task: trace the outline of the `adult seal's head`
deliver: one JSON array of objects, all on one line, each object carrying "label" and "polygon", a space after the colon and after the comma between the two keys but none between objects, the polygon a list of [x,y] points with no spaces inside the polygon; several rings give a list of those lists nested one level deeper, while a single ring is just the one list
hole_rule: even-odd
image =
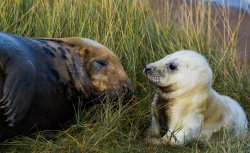
[{"label": "adult seal's head", "polygon": [[102,96],[113,98],[117,98],[117,96],[125,95],[127,97],[131,97],[134,91],[131,82],[126,73],[122,64],[117,56],[109,49],[103,45],[93,40],[86,38],[72,37],[67,38],[45,39],[49,41],[58,43],[63,45],[69,48],[70,52],[75,52],[79,57],[82,64],[82,71],[86,73],[86,76],[84,81],[85,83],[87,79],[90,83],[92,88],[91,89],[87,88],[86,92],[90,92],[90,97],[104,97]]}]

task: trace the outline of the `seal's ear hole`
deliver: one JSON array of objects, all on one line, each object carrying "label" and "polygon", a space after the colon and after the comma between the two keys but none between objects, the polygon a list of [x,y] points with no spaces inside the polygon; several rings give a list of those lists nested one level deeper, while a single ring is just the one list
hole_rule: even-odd
[{"label": "seal's ear hole", "polygon": [[83,54],[84,54],[88,55],[90,53],[90,49],[87,47],[82,47],[78,50]]},{"label": "seal's ear hole", "polygon": [[89,55],[87,54],[89,54],[89,49],[87,48],[84,49],[85,54]]}]

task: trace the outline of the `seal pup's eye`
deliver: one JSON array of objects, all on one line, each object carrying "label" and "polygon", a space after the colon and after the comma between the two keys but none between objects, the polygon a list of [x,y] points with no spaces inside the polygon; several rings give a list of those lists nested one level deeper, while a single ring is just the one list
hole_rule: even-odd
[{"label": "seal pup's eye", "polygon": [[106,60],[102,59],[98,59],[94,61],[101,66],[107,66],[108,64]]},{"label": "seal pup's eye", "polygon": [[172,71],[177,69],[177,65],[174,63],[172,62],[168,64],[169,69],[172,70]]}]

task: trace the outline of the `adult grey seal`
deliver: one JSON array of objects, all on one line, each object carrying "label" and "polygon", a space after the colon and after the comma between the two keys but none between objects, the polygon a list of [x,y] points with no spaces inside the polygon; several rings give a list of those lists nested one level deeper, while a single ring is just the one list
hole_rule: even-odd
[{"label": "adult grey seal", "polygon": [[71,117],[74,112],[73,106],[80,97],[84,103],[95,100],[99,97],[109,96],[114,97],[120,94],[130,95],[133,89],[131,82],[126,73],[120,61],[116,55],[106,47],[95,41],[85,38],[72,37],[68,38],[48,39],[36,39],[23,37],[5,33],[0,33],[0,139],[4,139],[19,134],[25,134],[39,130],[56,129]]}]

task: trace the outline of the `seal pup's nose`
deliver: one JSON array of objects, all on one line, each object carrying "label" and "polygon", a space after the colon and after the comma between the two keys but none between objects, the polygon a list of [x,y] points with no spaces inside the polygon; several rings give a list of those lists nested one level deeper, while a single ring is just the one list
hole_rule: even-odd
[{"label": "seal pup's nose", "polygon": [[150,66],[147,65],[144,69],[143,72],[145,75],[152,74],[154,69],[154,67]]}]

